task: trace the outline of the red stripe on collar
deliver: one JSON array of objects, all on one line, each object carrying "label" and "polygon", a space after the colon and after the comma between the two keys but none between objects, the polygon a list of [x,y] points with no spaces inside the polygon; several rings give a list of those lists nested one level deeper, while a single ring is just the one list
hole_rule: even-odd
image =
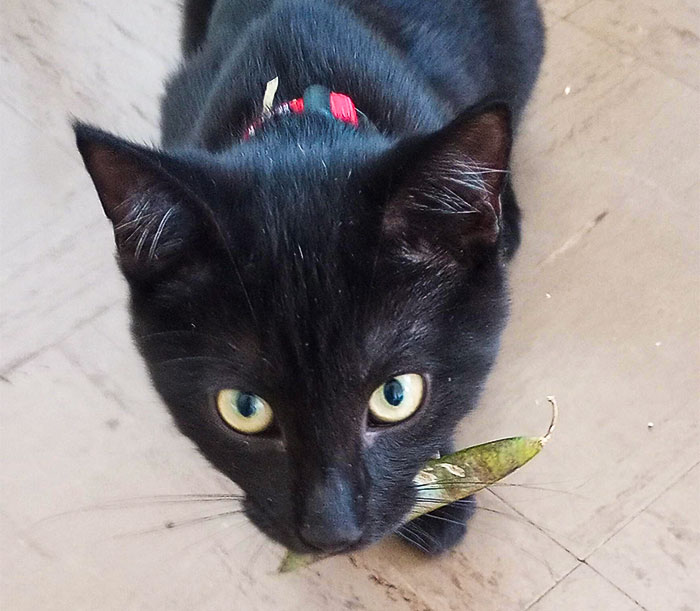
[{"label": "red stripe on collar", "polygon": [[[270,112],[260,117],[248,126],[245,130],[243,136],[243,140],[250,140],[269,118],[289,114],[303,114],[305,107],[303,98],[297,98],[290,101],[275,106]],[[333,117],[345,123],[358,127],[359,123],[358,113],[355,105],[351,98],[347,95],[335,92],[330,92],[329,97],[329,103],[330,111]]]}]

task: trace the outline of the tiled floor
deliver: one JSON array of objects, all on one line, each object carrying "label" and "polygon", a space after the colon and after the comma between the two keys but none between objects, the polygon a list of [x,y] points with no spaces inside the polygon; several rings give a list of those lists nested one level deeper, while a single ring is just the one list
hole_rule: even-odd
[{"label": "tiled floor", "polygon": [[124,287],[113,262],[111,232],[72,145],[67,119],[71,113],[138,140],[155,140],[157,99],[164,73],[176,63],[178,15],[175,0],[3,2],[0,24],[0,106],[2,222],[0,229],[2,421],[0,451],[0,609],[166,609],[373,609],[509,611],[608,610],[689,611],[700,608],[700,380],[699,325],[700,231],[700,9],[694,0],[545,0],[549,47],[542,75],[516,150],[515,179],[525,213],[525,243],[513,269],[513,313],[498,365],[479,411],[462,426],[463,443],[543,430],[549,417],[542,398],[555,393],[563,410],[557,433],[545,452],[508,482],[480,495],[481,508],[466,543],[443,559],[427,560],[394,541],[287,576],[273,574],[281,552],[238,517],[165,530],[162,525],[227,510],[184,503],[134,503],[134,497],[229,490],[226,480],[211,470],[171,425],[149,384],[128,337]]}]

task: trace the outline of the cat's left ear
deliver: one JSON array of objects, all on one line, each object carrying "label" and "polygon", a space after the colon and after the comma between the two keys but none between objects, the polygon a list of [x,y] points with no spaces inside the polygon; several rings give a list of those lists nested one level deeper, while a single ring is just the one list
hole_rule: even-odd
[{"label": "cat's left ear", "polygon": [[385,211],[383,229],[384,236],[414,258],[432,258],[437,254],[445,254],[460,262],[471,260],[479,250],[493,246],[498,242],[502,221],[500,196],[505,182],[512,139],[509,112],[506,106],[496,105],[475,113],[471,111],[459,116],[444,128],[420,141],[411,143],[407,150],[401,151],[403,161]]}]

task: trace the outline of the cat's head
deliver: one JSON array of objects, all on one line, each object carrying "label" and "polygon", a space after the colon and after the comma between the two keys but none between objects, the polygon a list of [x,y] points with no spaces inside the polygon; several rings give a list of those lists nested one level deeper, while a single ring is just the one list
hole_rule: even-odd
[{"label": "cat's head", "polygon": [[262,531],[293,549],[339,551],[372,543],[397,527],[415,501],[414,475],[435,452],[449,447],[456,424],[474,404],[493,360],[506,312],[501,199],[510,141],[507,113],[499,107],[461,116],[438,133],[396,142],[312,117],[294,118],[294,139],[283,126],[217,155],[194,150],[162,152],[136,146],[89,127],[76,125],[78,146],[115,232],[119,264],[130,285],[134,336],[156,386],[181,430],[197,444],[206,459],[244,489],[246,513]]}]

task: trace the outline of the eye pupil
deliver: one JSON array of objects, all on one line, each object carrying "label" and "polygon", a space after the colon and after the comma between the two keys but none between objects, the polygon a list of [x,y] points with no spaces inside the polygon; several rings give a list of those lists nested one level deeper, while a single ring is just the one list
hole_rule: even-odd
[{"label": "eye pupil", "polygon": [[240,393],[236,400],[236,407],[241,416],[248,418],[253,416],[258,410],[256,395],[248,393]]},{"label": "eye pupil", "polygon": [[404,389],[402,384],[397,379],[392,379],[385,384],[383,392],[385,400],[391,405],[395,407],[399,406],[402,402],[404,398]]}]

